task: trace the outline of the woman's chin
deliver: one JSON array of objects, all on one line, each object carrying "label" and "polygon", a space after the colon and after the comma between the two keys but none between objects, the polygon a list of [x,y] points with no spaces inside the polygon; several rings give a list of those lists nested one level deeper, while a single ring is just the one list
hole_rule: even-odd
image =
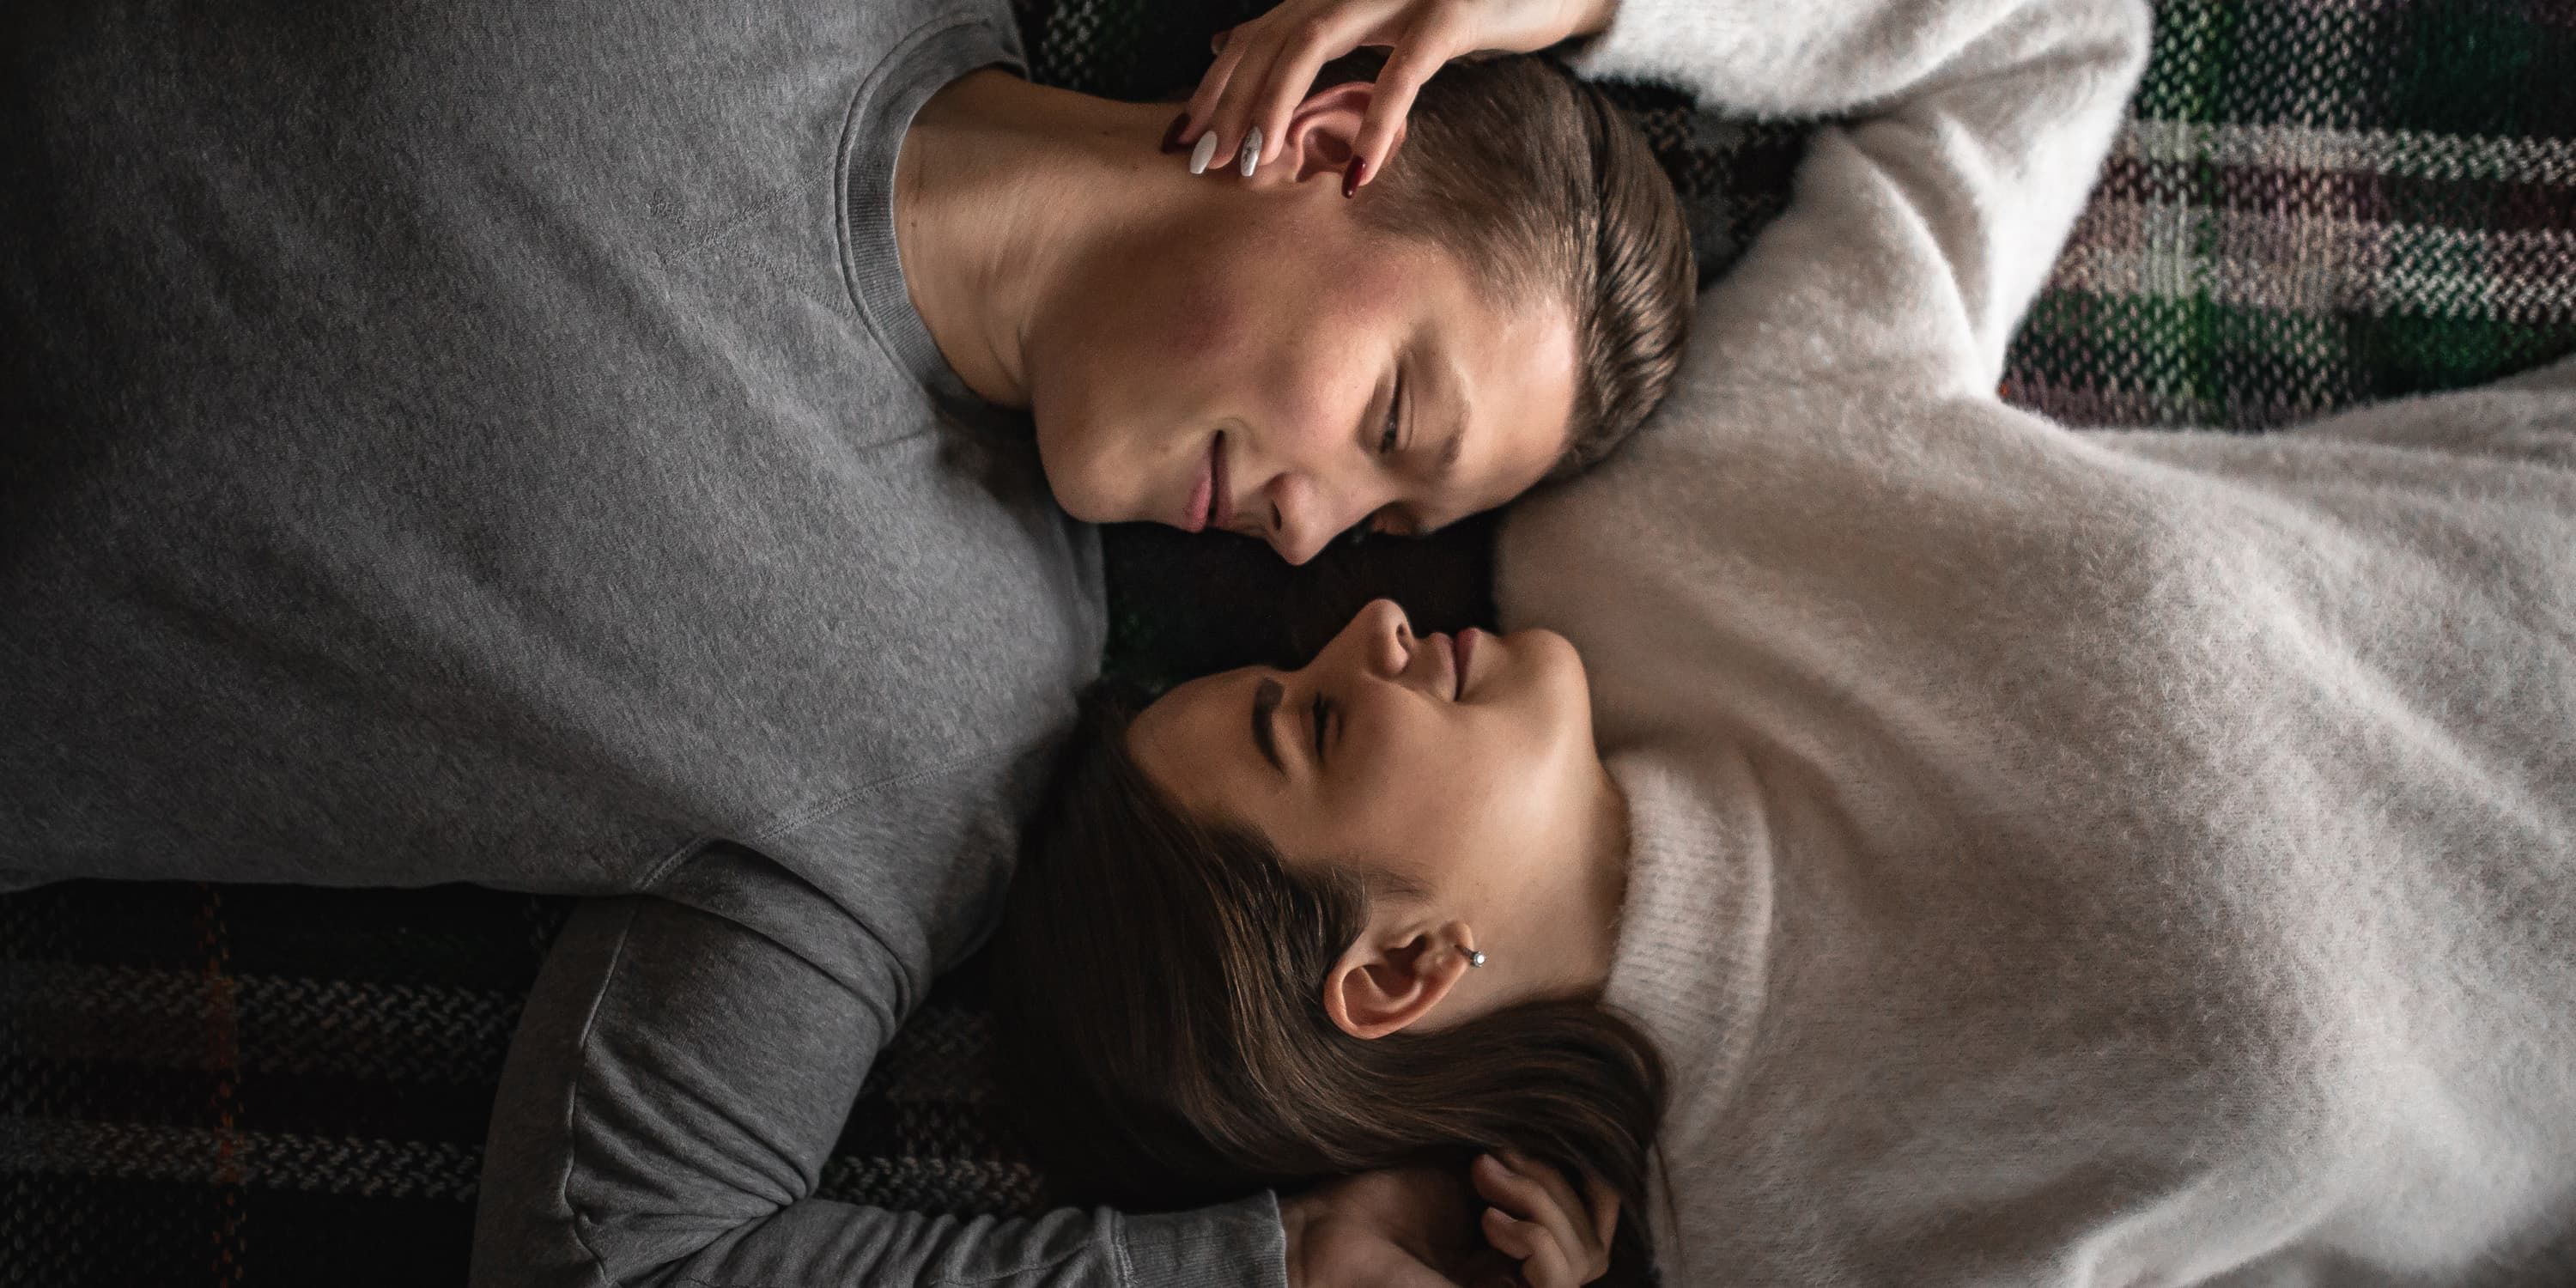
[{"label": "woman's chin", "polygon": [[1477,689],[1468,694],[1469,703],[1496,709],[1532,732],[1552,731],[1569,721],[1579,725],[1587,737],[1590,725],[1589,682],[1580,654],[1569,640],[1552,630],[1533,628],[1489,638],[1478,655]]},{"label": "woman's chin", "polygon": [[1503,637],[1503,642],[1525,658],[1533,670],[1559,681],[1570,680],[1588,691],[1588,676],[1579,651],[1566,637],[1552,630],[1533,627]]},{"label": "woman's chin", "polygon": [[1543,689],[1552,721],[1574,726],[1587,746],[1591,741],[1592,714],[1588,672],[1578,649],[1567,638],[1555,632],[1536,628],[1515,634],[1515,641],[1527,636],[1531,660],[1538,669],[1539,686]]}]

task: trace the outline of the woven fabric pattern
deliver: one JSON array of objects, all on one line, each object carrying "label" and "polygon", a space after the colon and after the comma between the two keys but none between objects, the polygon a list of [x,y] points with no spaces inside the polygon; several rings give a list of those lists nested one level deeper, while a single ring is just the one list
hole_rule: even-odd
[{"label": "woven fabric pattern", "polygon": [[[0,1284],[296,1284],[363,1268],[373,1283],[461,1283],[484,1124],[521,997],[567,907],[560,901],[449,887],[403,893],[73,882],[0,900]],[[2557,0],[2167,0],[2146,82],[2096,198],[2008,360],[2007,396],[2075,423],[2262,429],[2374,398],[2474,384],[2576,349],[2576,5]],[[1149,683],[1243,661],[1298,657],[1371,595],[1398,595],[1427,630],[1489,618],[1487,523],[1470,523],[1431,541],[1342,549],[1293,574],[1251,547],[1112,532],[1113,670]],[[957,1213],[1028,1211],[1052,1196],[993,1111],[976,967],[945,981],[878,1063],[824,1177],[825,1193],[854,1201]],[[1204,64],[1209,31],[1260,7],[1145,0],[1018,0],[1039,78],[1096,93],[1148,100],[1182,91]],[[1696,114],[1669,92],[1618,87],[1688,201],[1705,271],[1716,272],[1780,206],[1799,150],[1795,128]]]}]

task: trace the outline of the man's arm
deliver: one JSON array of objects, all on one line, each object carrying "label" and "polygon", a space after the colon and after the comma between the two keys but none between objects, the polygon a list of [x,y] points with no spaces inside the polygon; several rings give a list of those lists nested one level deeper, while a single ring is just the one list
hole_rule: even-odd
[{"label": "man's arm", "polygon": [[[900,1020],[889,1000],[902,995],[895,960],[856,923],[821,946],[728,916],[647,895],[586,903],[570,920],[541,972],[504,1071],[483,1176],[471,1276],[475,1286],[681,1284],[748,1288],[928,1284],[1126,1288],[1285,1284],[1283,1228],[1269,1196],[1189,1213],[1143,1217],[1065,1210],[1034,1219],[962,1219],[873,1209],[813,1197],[819,1172],[870,1065]],[[821,899],[793,877],[749,856],[743,907]]]},{"label": "man's arm", "polygon": [[1741,264],[1704,292],[1692,340],[1694,382],[1775,381],[1784,375],[1832,379],[1845,372],[1931,394],[1995,389],[2008,340],[2056,259],[2095,181],[2147,51],[2152,21],[2143,0],[1872,0],[1780,5],[1772,0],[1620,0],[1608,28],[1575,53],[1574,64],[1588,74],[1676,83],[1712,106],[1773,116],[1847,116],[1813,134],[1788,209],[1758,237]]}]

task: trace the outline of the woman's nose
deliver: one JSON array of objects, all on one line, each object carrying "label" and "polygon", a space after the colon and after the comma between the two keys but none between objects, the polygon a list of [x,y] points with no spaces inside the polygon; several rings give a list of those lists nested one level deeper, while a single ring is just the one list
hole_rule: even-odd
[{"label": "woman's nose", "polygon": [[1349,666],[1373,678],[1390,679],[1401,676],[1411,662],[1415,643],[1406,612],[1392,600],[1380,599],[1371,602],[1357,613],[1328,651],[1345,657]]}]

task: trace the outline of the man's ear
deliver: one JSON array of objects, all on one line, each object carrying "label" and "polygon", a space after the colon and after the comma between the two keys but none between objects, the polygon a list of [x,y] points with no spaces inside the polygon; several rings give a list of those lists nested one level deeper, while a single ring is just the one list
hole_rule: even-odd
[{"label": "man's ear", "polygon": [[1356,1038],[1373,1040],[1404,1029],[1421,1020],[1442,1001],[1469,967],[1464,945],[1470,932],[1464,924],[1454,922],[1380,938],[1373,932],[1352,945],[1335,964],[1323,984],[1323,1005],[1336,1026]]},{"label": "man's ear", "polygon": [[[1290,115],[1280,156],[1260,173],[1287,176],[1298,182],[1326,175],[1337,184],[1350,164],[1368,109],[1375,99],[1376,85],[1366,81],[1351,81],[1311,93]],[[1401,144],[1404,128],[1399,124],[1395,143]]]}]

